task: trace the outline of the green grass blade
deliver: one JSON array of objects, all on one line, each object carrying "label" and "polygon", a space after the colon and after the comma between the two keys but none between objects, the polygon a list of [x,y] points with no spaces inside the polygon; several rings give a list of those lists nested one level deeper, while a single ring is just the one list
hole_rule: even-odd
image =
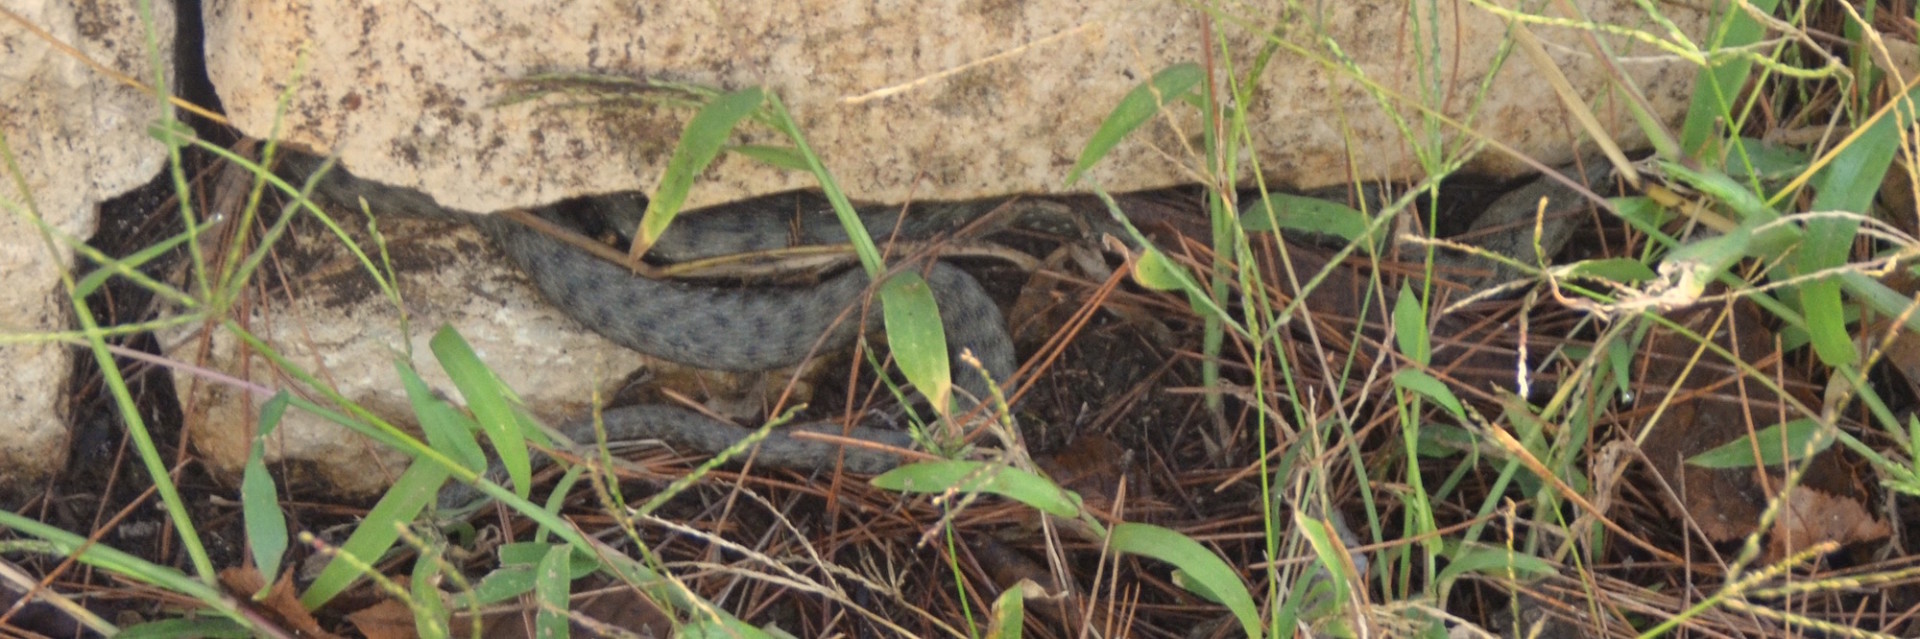
[{"label": "green grass blade", "polygon": [[1743,137],[1739,143],[1744,152],[1744,162],[1726,167],[1732,176],[1742,181],[1765,182],[1775,182],[1792,179],[1802,173],[1811,165],[1812,157],[1802,149]]},{"label": "green grass blade", "polygon": [[1244,206],[1240,218],[1241,229],[1250,232],[1269,232],[1279,229],[1306,232],[1340,238],[1350,243],[1358,243],[1362,250],[1370,254],[1378,247],[1377,239],[1371,235],[1374,220],[1363,212],[1339,202],[1317,198],[1281,193],[1269,193],[1266,197]]},{"label": "green grass blade", "polygon": [[879,293],[882,303],[886,332],[897,364],[910,383],[932,402],[934,407],[951,408],[952,380],[947,344],[936,301],[928,283],[917,271],[895,275],[882,284]]},{"label": "green grass blade", "polygon": [[715,96],[691,118],[666,166],[661,183],[650,200],[640,226],[633,239],[635,255],[641,255],[661,236],[684,203],[694,181],[718,155],[738,124],[759,109],[765,98],[764,91],[759,86]]},{"label": "green grass blade", "polygon": [[430,447],[445,454],[469,470],[478,473],[486,468],[488,460],[473,433],[478,428],[475,423],[435,394],[409,365],[402,361],[396,361],[395,366],[417,420]]},{"label": "green grass blade", "polygon": [[133,626],[118,634],[113,636],[117,639],[246,639],[260,636],[229,620],[216,618],[208,619],[165,619]]},{"label": "green grass blade", "polygon": [[290,394],[283,389],[261,407],[258,430],[244,466],[241,490],[244,523],[252,556],[264,583],[260,591],[254,594],[255,600],[265,596],[273,583],[289,541],[288,529],[284,513],[280,510],[276,483],[265,463],[267,439],[280,423],[289,404]]},{"label": "green grass blade", "polygon": [[1406,282],[1402,282],[1392,313],[1397,346],[1404,355],[1414,362],[1423,367],[1429,364],[1431,359],[1430,335],[1426,319],[1426,310],[1421,301]]},{"label": "green grass blade", "polygon": [[1021,639],[1024,623],[1024,602],[1030,588],[1034,588],[1030,582],[1023,580],[1002,593],[996,598],[991,611],[990,623],[985,636],[991,639]]},{"label": "green grass blade", "polygon": [[1840,278],[1849,294],[1855,299],[1864,302],[1875,312],[1888,317],[1904,318],[1904,326],[1910,331],[1920,333],[1920,313],[1910,313],[1909,308],[1914,302],[1911,298],[1862,273],[1848,272],[1840,274]]},{"label": "green grass blade", "polygon": [[1519,553],[1507,548],[1485,546],[1477,544],[1464,544],[1448,555],[1448,566],[1439,573],[1441,583],[1450,583],[1459,576],[1471,573],[1485,574],[1497,578],[1529,580],[1558,574],[1557,565],[1542,558]]},{"label": "green grass blade", "polygon": [[[544,562],[555,548],[569,548],[565,545],[540,542],[515,542],[502,545],[498,550],[499,568],[487,574],[474,588],[472,595],[482,605],[492,604],[532,592],[539,586],[545,572]],[[602,566],[593,555],[585,552],[570,552],[566,580],[578,579],[597,571]]]},{"label": "green grass blade", "polygon": [[1182,63],[1163,69],[1147,82],[1136,87],[1121,99],[1086,144],[1076,163],[1070,170],[1065,181],[1067,188],[1075,185],[1087,170],[1106,156],[1119,142],[1158,112],[1163,105],[1180,100],[1205,78],[1204,70],[1196,63]]},{"label": "green grass blade", "polygon": [[1256,639],[1263,636],[1258,609],[1239,574],[1216,554],[1190,537],[1164,527],[1137,523],[1120,523],[1112,527],[1109,544],[1117,551],[1153,558],[1175,566],[1189,583],[1204,590],[1233,613],[1248,637]]},{"label": "green grass blade", "polygon": [[[1711,469],[1752,468],[1758,465],[1777,465],[1789,461],[1797,461],[1822,451],[1833,444],[1831,437],[1812,448],[1815,439],[1821,436],[1823,428],[1815,419],[1800,418],[1761,429],[1755,432],[1752,439],[1741,437],[1685,460],[1688,464]],[[1760,457],[1754,457],[1756,446]]]},{"label": "green grass blade", "polygon": [[1399,387],[1423,396],[1437,403],[1455,417],[1463,420],[1466,419],[1464,408],[1458,399],[1444,383],[1425,372],[1416,369],[1407,368],[1396,371],[1392,378],[1393,383]]},{"label": "green grass blade", "polygon": [[[0,550],[26,549],[55,557],[70,557],[82,564],[107,571],[120,577],[147,584],[196,600],[214,613],[251,627],[233,601],[215,586],[207,584],[167,566],[153,564],[132,555],[74,534],[51,525],[4,510],[0,510],[0,529],[6,529],[41,540],[37,542],[0,542]],[[15,545],[23,543],[37,543],[37,547]]]},{"label": "green grass blade", "polygon": [[974,461],[937,461],[912,464],[895,469],[871,479],[872,485],[887,490],[915,493],[938,493],[953,491],[966,493],[981,492],[1008,497],[1052,515],[1063,517],[1075,517],[1080,513],[1081,499],[1077,494],[1061,488],[1050,480],[1026,471],[999,464]]},{"label": "green grass blade", "polygon": [[1686,244],[1669,255],[1660,266],[1660,271],[1669,277],[1676,278],[1674,289],[1687,299],[1697,298],[1702,292],[1734,263],[1746,255],[1755,238],[1747,226],[1743,225],[1726,234]]},{"label": "green grass blade", "polygon": [[1345,598],[1349,592],[1350,584],[1355,583],[1358,578],[1348,567],[1348,559],[1334,541],[1334,536],[1328,526],[1299,510],[1295,510],[1293,521],[1298,530],[1307,540],[1325,574],[1331,577],[1331,591],[1339,598]]},{"label": "green grass blade", "polygon": [[794,144],[794,152],[804,163],[807,171],[812,173],[846,232],[863,268],[876,280],[885,270],[885,263],[850,200],[819,156],[813,151],[803,132],[777,94],[767,94],[766,101],[770,112],[767,117],[771,125]]},{"label": "green grass blade", "polygon": [[476,355],[469,344],[451,326],[443,326],[430,341],[430,348],[461,394],[482,430],[486,433],[511,481],[516,495],[525,498],[530,488],[532,470],[525,431],[512,404],[513,394]]},{"label": "green grass blade", "polygon": [[[1902,131],[1906,131],[1915,123],[1914,101],[1920,98],[1920,86],[1899,99],[1892,110],[1879,114],[1863,133],[1852,137],[1850,144],[1839,150],[1815,179],[1816,194],[1811,209],[1818,212],[1841,211],[1858,214],[1867,214],[1903,140]],[[1829,278],[1810,281],[1799,287],[1800,302],[1814,350],[1828,366],[1852,365],[1859,357],[1846,325],[1840,280]],[[1807,221],[1806,243],[1796,264],[1796,273],[1811,273],[1844,265],[1851,254],[1859,222],[1853,219],[1821,218]]]},{"label": "green grass blade", "polygon": [[729,151],[780,168],[797,171],[806,172],[812,170],[806,159],[795,149],[791,147],[782,147],[763,145],[740,145],[727,148]]},{"label": "green grass blade", "polygon": [[[1732,121],[1733,99],[1747,83],[1753,63],[1745,57],[1730,57],[1719,65],[1701,70],[1695,81],[1695,88],[1681,132],[1681,151],[1691,158],[1702,158],[1719,155],[1718,141],[1727,123]],[[1722,48],[1744,47],[1758,41],[1764,31],[1761,25],[1746,12],[1736,8],[1724,8],[1725,13],[1716,32],[1719,36],[1711,45]],[[1748,0],[1759,14],[1770,14],[1778,4],[1778,0]]]},{"label": "green grass blade", "polygon": [[[392,548],[399,536],[401,528],[411,521],[431,503],[449,477],[448,469],[432,463],[415,463],[410,466],[368,513],[338,552],[368,561],[376,560]],[[350,562],[335,557],[301,596],[301,603],[309,609],[318,609],[356,581],[360,575]]]},{"label": "green grass blade", "polygon": [[408,606],[413,609],[416,633],[422,639],[441,639],[449,636],[449,626],[450,614],[437,586],[439,581],[437,577],[442,565],[442,546],[434,545],[416,558],[409,582],[411,601]]},{"label": "green grass blade", "polygon": [[571,577],[568,570],[571,552],[568,546],[561,544],[554,544],[538,564],[535,592],[539,604],[535,622],[535,636],[544,639],[568,636],[569,619],[567,615]]},{"label": "green grass blade", "polygon": [[1773,221],[1779,217],[1778,213],[1749,188],[1725,174],[1716,170],[1697,170],[1675,162],[1660,162],[1662,171],[1732,209],[1741,223],[1756,222],[1761,223]]}]

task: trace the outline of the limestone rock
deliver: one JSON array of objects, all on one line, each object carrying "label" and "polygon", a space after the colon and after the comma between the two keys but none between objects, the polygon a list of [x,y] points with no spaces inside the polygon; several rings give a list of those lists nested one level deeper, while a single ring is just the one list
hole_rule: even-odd
[{"label": "limestone rock", "polygon": [[[336,235],[324,232],[296,232],[280,244],[281,272],[261,278],[277,288],[243,306],[250,310],[240,322],[275,349],[279,356],[321,379],[335,391],[397,427],[417,434],[411,407],[395,368],[398,361],[410,362],[430,387],[459,404],[464,404],[429,345],[441,326],[456,329],[494,373],[549,425],[590,415],[591,400],[618,392],[628,374],[643,368],[654,375],[680,375],[684,370],[613,345],[580,326],[544,300],[480,233],[467,226],[389,218],[380,224],[399,304],[381,292],[372,276]],[[282,484],[306,492],[345,497],[376,495],[406,468],[405,456],[324,418],[297,409],[288,411],[268,444],[268,457],[294,473]],[[182,372],[176,375],[196,451],[211,470],[236,479],[248,454],[263,399],[245,397],[232,383],[206,381]],[[303,387],[224,330],[197,331],[190,327],[163,336],[170,356],[272,388]],[[675,380],[687,396],[747,395],[757,390],[720,388],[729,382],[752,383],[759,379],[707,378]],[[365,253],[379,262],[380,246],[359,231],[362,224],[343,214],[339,219]],[[737,408],[757,415],[760,405]]]},{"label": "limestone rock", "polygon": [[[72,251],[57,241],[51,248],[27,212],[35,212],[54,234],[84,241],[97,226],[96,205],[153,178],[167,160],[163,147],[147,136],[146,128],[160,113],[155,99],[97,72],[15,22],[0,19],[0,95],[8,96],[0,113],[0,129],[25,180],[25,193],[13,179],[0,179],[0,307],[0,361],[6,361],[8,374],[0,377],[0,492],[15,494],[33,489],[66,459],[67,409],[64,393],[74,351],[31,336],[69,329],[71,307],[58,275],[73,262]],[[171,43],[174,22],[171,2],[154,1],[154,23],[145,24],[134,3],[74,3],[63,0],[3,0],[0,4],[94,61],[135,77],[152,78],[146,45],[150,26],[160,42]]]},{"label": "limestone rock", "polygon": [[[369,0],[256,0],[212,3],[208,12],[209,70],[238,126],[259,137],[274,129],[275,105],[289,87],[295,92],[278,132],[322,152],[337,152],[356,174],[427,192],[450,206],[478,212],[533,205],[581,194],[654,189],[689,112],[662,108],[566,108],[558,98],[504,104],[516,80],[551,71],[641,77],[731,88],[764,85],[780,96],[841,184],[857,199],[891,202],[1057,191],[1085,142],[1123,95],[1162,68],[1203,58],[1202,13],[1187,3],[1121,0],[1027,3],[970,0],[727,4],[663,3],[373,2]],[[1417,172],[1412,147],[1353,70],[1399,100],[1416,100],[1552,166],[1570,160],[1576,127],[1524,56],[1509,57],[1483,95],[1480,86],[1506,37],[1506,22],[1464,2],[1441,3],[1435,15],[1416,14],[1424,4],[1373,0],[1323,4],[1322,13],[1288,12],[1279,1],[1232,4],[1230,19],[1213,21],[1239,68],[1247,66],[1269,30],[1305,54],[1284,47],[1269,66],[1249,107],[1255,155],[1270,182],[1305,189],[1344,181],[1407,177]],[[1175,118],[1121,144],[1089,177],[1110,191],[1134,190],[1196,182],[1199,119],[1183,106]],[[1642,139],[1580,30],[1534,26],[1534,32],[1611,132],[1628,147]],[[1661,118],[1682,114],[1695,69],[1636,40],[1601,37]],[[725,155],[694,188],[690,207],[812,186],[810,177]],[[1626,0],[1579,0],[1573,3],[1591,21],[1663,32]],[[1697,8],[1662,2],[1661,9],[1684,33],[1702,34],[1708,20]],[[1488,152],[1473,171],[1500,175],[1523,170],[1516,160]],[[1420,112],[1402,102],[1394,110],[1424,139]],[[762,130],[738,141],[773,142]],[[1464,137],[1437,124],[1450,140]],[[1440,40],[1422,44],[1415,31]]]}]

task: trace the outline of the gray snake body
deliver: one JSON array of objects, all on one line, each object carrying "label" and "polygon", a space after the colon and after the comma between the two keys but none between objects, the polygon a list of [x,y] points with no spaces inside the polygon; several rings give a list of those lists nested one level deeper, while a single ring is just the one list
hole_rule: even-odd
[{"label": "gray snake body", "polygon": [[[834,352],[847,346],[865,323],[858,312],[870,278],[856,267],[808,287],[723,287],[647,279],[503,216],[474,214],[447,209],[423,194],[362,179],[336,168],[318,176],[313,193],[319,199],[350,206],[364,198],[374,213],[465,222],[484,232],[558,309],[609,340],[648,355],[703,368],[733,371],[759,371],[798,364],[815,352]],[[976,397],[989,396],[977,373],[958,354],[969,350],[997,382],[1009,379],[1015,366],[1012,343],[997,306],[973,278],[950,264],[935,262],[924,272],[938,305],[949,347],[956,389]],[[771,211],[739,207],[693,214],[676,221],[654,252],[682,259],[787,246],[792,232]],[[607,410],[601,417],[610,441],[657,439],[710,455],[732,446],[751,434],[749,429],[676,406],[644,405]],[[761,441],[754,453],[756,463],[806,471],[842,465],[853,472],[879,473],[899,463],[899,456],[870,448],[845,447],[778,431]],[[846,237],[830,215],[815,214],[803,223],[802,242],[831,242]],[[906,433],[858,427],[844,433],[850,437],[893,448],[911,444]],[[293,153],[281,163],[293,177],[305,180],[319,171],[320,159]],[[442,506],[466,505],[479,495],[472,487],[457,483],[441,493]],[[581,419],[562,425],[559,432],[576,441],[593,441],[593,420]],[[885,237],[895,216],[889,211],[871,211],[865,218],[875,236]],[[842,435],[838,424],[813,424],[786,428]],[[496,481],[502,477],[497,467],[487,474]]]},{"label": "gray snake body", "polygon": [[[879,306],[861,304],[870,280],[862,269],[850,269],[812,286],[775,288],[720,287],[647,279],[505,217],[452,211],[417,192],[391,187],[334,170],[319,176],[314,193],[321,198],[348,205],[364,198],[377,213],[465,222],[484,232],[560,310],[611,341],[649,355],[702,368],[736,371],[766,370],[800,363],[812,354],[843,349],[868,322],[848,309]],[[692,214],[676,220],[650,254],[684,260],[805,245],[845,242],[845,230],[817,203],[795,207],[801,200],[761,199]],[[997,383],[1010,379],[1015,363],[1011,340],[997,307],[971,275],[936,261],[925,272],[939,306],[957,389],[973,397],[988,397],[986,386],[958,354],[970,350]],[[879,473],[898,465],[901,457],[875,448],[909,446],[910,438],[903,432],[826,424],[805,424],[786,428],[842,435],[883,446],[848,447],[778,431],[761,441],[753,453],[759,464],[802,470],[842,467],[858,473]],[[648,405],[611,409],[601,415],[609,442],[656,439],[709,455],[730,448],[751,434],[751,430],[680,407]],[[1555,181],[1544,178],[1491,204],[1475,226],[1521,225],[1529,228],[1496,232],[1475,242],[1490,251],[1529,263],[1535,239],[1528,224],[1543,197],[1551,196],[1565,206],[1579,198]],[[896,208],[866,211],[862,218],[871,236],[915,238],[990,211],[990,204],[953,204],[940,215],[905,216],[910,227],[895,235]],[[1434,261],[1444,268],[1484,272],[1470,283],[1475,290],[1515,277],[1513,268],[1471,256],[1441,253]],[[1369,311],[1352,294],[1338,295],[1339,285],[1316,290],[1312,306],[1356,318]],[[612,224],[632,226],[641,207],[636,197],[612,196],[599,199]],[[1540,244],[1549,257],[1564,243],[1573,225],[1561,220],[1548,222]],[[1585,170],[1561,169],[1575,183],[1599,187],[1605,180],[1606,166],[1592,163]],[[441,494],[442,506],[467,505],[480,495],[470,486],[456,483]],[[570,440],[591,441],[595,432],[592,420],[576,420],[559,428]],[[312,156],[294,155],[285,162],[300,179],[313,175],[322,163]],[[791,229],[784,222],[795,208],[813,208]],[[505,475],[496,465],[487,475],[498,482]]]}]

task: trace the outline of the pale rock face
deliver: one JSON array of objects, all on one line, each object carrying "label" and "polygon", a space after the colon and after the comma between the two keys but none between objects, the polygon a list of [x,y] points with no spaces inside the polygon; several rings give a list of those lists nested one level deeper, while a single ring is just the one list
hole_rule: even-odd
[{"label": "pale rock face", "polygon": [[[409,362],[433,388],[457,402],[460,398],[429,346],[442,325],[457,330],[502,381],[552,420],[584,413],[595,391],[643,364],[642,356],[607,344],[546,304],[512,272],[474,278],[486,262],[502,260],[471,228],[395,220],[381,223],[387,251],[394,256],[392,278],[401,305],[376,290],[373,278],[336,237],[324,234],[295,237],[282,244],[285,274],[285,288],[252,305],[242,323],[285,358],[376,415],[403,429],[411,428],[413,412],[395,369],[397,362]],[[267,446],[273,459],[303,460],[286,485],[343,495],[369,495],[385,487],[406,467],[405,456],[322,418],[296,409],[288,411]],[[248,397],[230,384],[177,375],[197,451],[210,468],[237,475],[248,454],[263,397]],[[296,388],[300,385],[225,331],[212,331],[203,349],[200,334],[187,329],[166,335],[169,353],[265,386]],[[377,244],[356,233],[370,255],[379,256]]]},{"label": "pale rock face", "polygon": [[[456,403],[464,403],[430,346],[441,327],[453,329],[539,419],[551,425],[591,415],[592,400],[616,394],[635,370],[652,380],[661,379],[723,414],[751,419],[759,416],[789,377],[782,373],[758,376],[693,375],[693,371],[616,346],[584,328],[544,300],[476,229],[444,223],[390,218],[380,221],[381,241],[371,240],[359,221],[344,216],[338,219],[365,253],[382,266],[382,277],[390,280],[399,303],[380,292],[373,277],[336,235],[298,232],[280,243],[279,274],[262,277],[273,290],[247,304],[239,322],[288,361],[394,427],[416,434],[413,410],[396,369],[397,363],[408,362],[430,388]],[[161,333],[170,356],[225,373],[254,386],[250,390],[180,372],[174,377],[188,411],[185,422],[203,464],[219,473],[236,478],[243,468],[266,396],[277,389],[304,387],[227,331],[192,325]],[[317,415],[290,408],[266,444],[269,457],[291,473],[283,485],[307,492],[347,497],[377,495],[407,467],[405,455]],[[334,405],[321,396],[305,393],[323,405]]]},{"label": "pale rock face", "polygon": [[[72,308],[58,275],[73,262],[72,251],[61,241],[50,246],[30,216],[35,212],[55,236],[83,242],[97,226],[96,205],[151,179],[166,162],[165,149],[147,136],[146,127],[160,115],[155,99],[101,74],[11,20],[0,20],[0,127],[25,182],[25,193],[12,178],[0,179],[0,361],[6,362],[7,375],[0,376],[0,492],[11,494],[34,490],[40,481],[59,470],[66,457],[67,415],[65,384],[74,351],[35,336],[68,329]],[[134,2],[74,3],[63,0],[2,0],[0,4],[94,61],[150,82],[153,76],[147,50],[150,25],[160,46],[168,75],[174,21],[171,2],[155,1],[153,24],[143,23]]]},{"label": "pale rock face", "polygon": [[[792,109],[811,143],[854,198],[887,202],[1057,191],[1088,137],[1124,94],[1169,64],[1203,60],[1202,13],[1183,3],[1098,0],[1040,3],[993,1],[902,2],[672,3],[370,2],[366,0],[228,0],[208,5],[209,69],[237,124],[256,137],[273,130],[278,99],[291,88],[293,99],[277,131],[316,150],[337,153],[356,174],[427,192],[450,206],[478,212],[538,204],[573,195],[654,188],[688,113],[684,110],[563,108],[561,98],[502,104],[518,79],[544,72],[587,73],[690,82],[727,88],[766,85]],[[1569,160],[1576,127],[1524,56],[1511,56],[1477,105],[1480,86],[1505,37],[1506,22],[1466,3],[1443,3],[1436,17],[1413,13],[1422,3],[1377,2],[1322,3],[1324,14],[1286,13],[1278,2],[1233,5],[1225,15],[1252,27],[1216,20],[1239,66],[1249,65],[1261,31],[1278,31],[1289,45],[1274,57],[1252,100],[1253,157],[1269,183],[1311,188],[1345,181],[1418,176],[1412,148],[1352,70],[1393,95],[1427,105],[1551,166]],[[1109,191],[1135,190],[1194,182],[1199,122],[1189,107],[1172,120],[1120,145],[1089,177]],[[1603,122],[1628,147],[1640,139],[1580,31],[1536,26],[1535,33]],[[1682,114],[1694,69],[1639,42],[1602,37],[1661,118]],[[810,177],[725,155],[695,187],[689,206],[811,186]],[[1624,0],[1583,0],[1573,3],[1593,21],[1663,32]],[[1689,7],[1663,3],[1662,10],[1689,34],[1705,31],[1706,17]],[[1475,171],[1507,175],[1524,169],[1515,159],[1488,152]],[[1404,102],[1394,107],[1422,138],[1420,114]],[[1320,32],[1353,62],[1341,71]],[[772,142],[771,134],[757,128],[739,141]],[[1438,35],[1439,43],[1422,44],[1415,31]]]}]

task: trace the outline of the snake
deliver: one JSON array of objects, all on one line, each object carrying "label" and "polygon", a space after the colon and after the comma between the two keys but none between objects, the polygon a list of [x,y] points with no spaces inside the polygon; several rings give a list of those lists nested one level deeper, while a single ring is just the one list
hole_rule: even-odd
[{"label": "snake", "polygon": [[[363,200],[373,214],[468,223],[488,238],[549,302],[578,323],[618,345],[665,360],[706,369],[739,372],[763,371],[800,364],[816,352],[834,352],[850,345],[863,325],[877,325],[845,311],[865,307],[877,315],[881,304],[862,304],[871,282],[865,270],[853,267],[808,286],[724,286],[647,278],[503,215],[467,212],[444,206],[425,193],[363,178],[312,155],[289,151],[279,161],[284,178],[311,183],[312,199],[353,209]],[[847,233],[818,197],[794,193],[690,213],[676,220],[648,253],[678,261],[804,245],[844,244]],[[986,381],[960,355],[970,354],[997,384],[1011,379],[1015,366],[1014,347],[998,307],[972,275],[944,262],[933,260],[923,273],[938,307],[958,396],[969,401],[990,397]],[[912,438],[904,431],[821,422],[774,429],[752,451],[755,464],[810,472],[839,466],[858,474],[877,474],[898,465]],[[608,409],[599,416],[608,441],[655,440],[705,454],[717,454],[754,435],[754,430],[685,407],[649,404]],[[908,215],[899,230],[897,206],[861,209],[859,218],[873,236],[923,238],[993,210],[990,204],[948,205],[933,215]],[[634,224],[637,200],[610,196],[594,199],[614,226]],[[474,501],[480,493],[467,484],[451,483],[437,501],[450,509]],[[575,419],[555,429],[573,441],[593,441],[596,431],[593,419]],[[837,435],[875,445],[845,446],[821,439],[796,436],[800,431]],[[538,217],[578,231],[552,206],[530,211]],[[504,476],[497,462],[484,476],[497,481]],[[784,223],[800,207],[797,225]]]},{"label": "snake", "polygon": [[[360,177],[317,156],[288,151],[280,161],[288,178],[311,182],[313,198],[349,208],[364,200],[373,213],[468,223],[488,237],[553,305],[583,326],[617,344],[654,357],[701,368],[739,372],[762,371],[799,364],[815,353],[846,348],[868,322],[845,311],[864,307],[879,313],[879,304],[862,305],[871,282],[864,269],[852,268],[805,286],[724,286],[647,278],[503,215],[468,212],[446,207],[424,193]],[[648,253],[672,262],[801,246],[844,244],[846,231],[818,195],[787,194],[722,205],[678,217]],[[989,398],[987,383],[959,355],[969,352],[993,380],[1002,384],[1013,377],[1015,350],[997,306],[972,275],[936,259],[923,271],[938,306],[959,397]],[[817,421],[773,430],[751,450],[755,464],[801,471],[844,470],[875,475],[898,466],[913,439],[904,431]],[[655,440],[703,454],[718,454],[753,436],[755,430],[680,406],[645,404],[604,410],[599,417],[607,442]],[[859,219],[871,236],[921,239],[954,228],[996,208],[997,202],[924,205],[916,215],[900,216],[898,206],[860,209]],[[1494,202],[1474,223],[1475,228],[1508,225],[1531,218],[1540,197],[1567,195],[1558,182],[1542,178]],[[631,232],[646,204],[636,194],[617,194],[586,199],[607,224]],[[1482,243],[1500,255],[1518,257],[1532,251],[1532,233],[1509,232]],[[1463,268],[1491,271],[1475,288],[1516,276],[1509,267],[1471,256],[1442,256]],[[443,510],[460,510],[482,500],[479,490],[457,481],[444,488],[438,501]],[[597,429],[593,418],[569,420],[556,430],[571,441],[594,441]],[[1605,166],[1560,169],[1564,177],[1590,185],[1604,181]],[[1542,246],[1549,255],[1564,241],[1571,224],[1549,224]],[[536,216],[577,232],[557,206],[532,210]],[[837,440],[798,436],[802,432],[841,436],[873,445],[843,446]],[[497,461],[483,476],[497,482],[506,474]],[[536,465],[550,462],[537,454]]]}]

